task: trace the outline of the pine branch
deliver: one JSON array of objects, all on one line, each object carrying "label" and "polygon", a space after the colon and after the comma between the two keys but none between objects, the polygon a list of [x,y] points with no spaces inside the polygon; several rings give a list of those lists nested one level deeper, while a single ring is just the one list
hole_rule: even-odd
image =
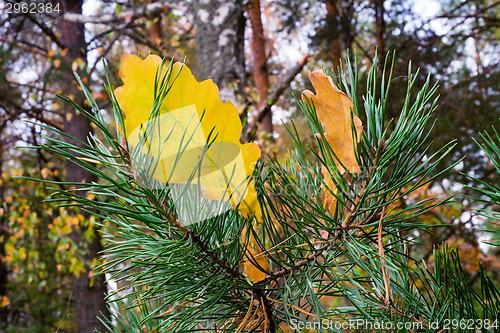
[{"label": "pine branch", "polygon": [[186,235],[185,239],[191,239],[211,260],[225,270],[227,274],[234,278],[245,280],[245,276],[232,267],[225,261],[221,260],[214,251],[210,250],[208,246],[196,235],[192,229],[186,229]]},{"label": "pine branch", "polygon": [[[299,103],[309,120],[319,147],[306,152],[293,121],[290,129],[296,149],[281,163],[268,157],[254,180],[263,217],[257,226],[261,232],[250,229],[258,247],[267,249],[261,255],[249,255],[246,244],[241,244],[241,225],[248,222],[236,210],[187,227],[176,216],[184,207],[173,199],[172,188],[141,187],[135,183],[129,145],[117,128],[117,140],[109,131],[88,90],[81,86],[96,114],[92,114],[75,105],[80,112],[90,118],[102,132],[106,142],[93,135],[80,149],[58,139],[64,132],[53,129],[55,136],[47,137],[42,146],[87,169],[103,180],[89,185],[84,190],[96,195],[97,201],[76,195],[73,191],[61,189],[53,202],[82,207],[110,223],[104,230],[110,245],[105,253],[106,263],[100,268],[124,284],[114,300],[117,325],[109,321],[106,326],[113,332],[158,331],[196,331],[277,332],[280,324],[291,319],[354,318],[389,321],[406,319],[427,323],[436,318],[476,318],[475,301],[489,313],[496,311],[490,295],[498,294],[492,282],[481,272],[481,283],[490,289],[480,295],[468,285],[457,256],[445,250],[435,255],[435,272],[431,272],[423,265],[417,264],[405,250],[409,241],[400,231],[425,229],[414,218],[443,203],[424,200],[398,207],[399,199],[431,181],[443,172],[431,173],[450,150],[446,146],[433,155],[427,153],[428,123],[436,104],[433,98],[436,88],[428,79],[415,98],[410,98],[410,92],[416,80],[409,75],[408,94],[397,123],[389,129],[385,117],[385,107],[388,90],[384,81],[379,92],[376,58],[368,75],[367,92],[364,97],[366,121],[360,142],[353,146],[360,170],[354,173],[339,171],[337,155],[324,136],[325,128],[319,121],[314,105]],[[257,269],[263,256],[276,267],[262,279],[252,284],[239,267],[245,254]],[[301,64],[284,80],[251,125],[254,129],[308,60],[307,55]],[[348,60],[349,79],[341,75],[335,81],[352,100],[358,98],[356,87],[357,76]],[[108,89],[117,123],[123,129],[123,116],[108,80]],[[324,296],[340,297],[343,305],[326,310],[322,301]],[[166,86],[162,84],[154,96],[161,96]],[[500,155],[500,150],[490,146],[490,154]],[[352,114],[358,114],[359,106],[355,100]],[[449,282],[442,274],[458,278]],[[500,160],[493,160],[500,170]],[[159,97],[154,106],[162,105]]]},{"label": "pine branch", "polygon": [[326,242],[324,244],[315,250],[315,252],[305,258],[300,260],[293,265],[294,266],[290,265],[277,271],[276,272],[266,276],[264,279],[258,282],[259,285],[263,285],[276,280],[282,277],[300,269],[307,265],[323,254],[323,252],[328,250],[336,243]]}]

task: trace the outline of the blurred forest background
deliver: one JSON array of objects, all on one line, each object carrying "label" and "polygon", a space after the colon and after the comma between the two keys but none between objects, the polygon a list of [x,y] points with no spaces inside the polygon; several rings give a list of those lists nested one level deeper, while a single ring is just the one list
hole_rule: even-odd
[{"label": "blurred forest background", "polygon": [[[413,69],[419,68],[421,82],[430,74],[440,82],[440,101],[432,136],[435,150],[453,139],[458,143],[449,164],[466,157],[452,172],[446,174],[417,194],[423,198],[430,196],[455,196],[455,201],[420,217],[422,223],[432,225],[431,233],[407,235],[423,245],[413,249],[417,257],[429,261],[432,257],[433,246],[444,242],[459,248],[463,264],[473,284],[477,282],[479,259],[496,281],[500,280],[499,248],[483,244],[489,237],[481,230],[485,221],[473,213],[474,209],[488,207],[470,199],[468,174],[490,183],[500,181],[490,162],[473,141],[483,131],[500,124],[500,1],[492,0],[279,0],[218,0],[140,1],[68,0],[52,3],[62,11],[48,14],[6,13],[8,1],[2,0],[0,7],[0,332],[93,332],[94,327],[103,329],[95,318],[99,312],[108,317],[103,294],[114,285],[92,271],[100,262],[98,254],[104,246],[93,219],[82,212],[59,207],[44,201],[50,198],[50,185],[14,178],[20,176],[75,182],[94,181],[89,174],[44,151],[18,148],[40,144],[42,135],[48,135],[41,125],[50,125],[83,141],[92,128],[87,120],[57,98],[56,94],[68,95],[81,105],[86,105],[72,72],[78,72],[103,110],[111,108],[102,84],[105,76],[102,58],[107,60],[111,81],[118,87],[119,57],[126,53],[146,55],[152,52],[168,59],[185,60],[199,81],[210,77],[220,86],[222,99],[237,105],[244,128],[242,141],[258,140],[265,152],[283,157],[291,143],[283,127],[292,117],[299,129],[308,128],[305,117],[296,107],[292,94],[309,87],[308,70],[339,66],[345,55],[356,56],[362,70],[370,65],[377,49],[381,62],[395,50],[393,81],[389,107],[390,117],[397,118],[406,92],[406,76],[410,59]],[[404,197],[399,204],[403,207],[417,198]]]}]

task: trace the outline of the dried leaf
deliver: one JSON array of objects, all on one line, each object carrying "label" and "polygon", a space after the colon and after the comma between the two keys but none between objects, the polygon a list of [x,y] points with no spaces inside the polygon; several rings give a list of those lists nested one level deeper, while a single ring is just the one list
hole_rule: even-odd
[{"label": "dried leaf", "polygon": [[[360,119],[352,113],[353,107],[353,102],[346,94],[336,87],[331,78],[325,74],[321,69],[308,74],[310,79],[316,92],[314,95],[310,90],[305,90],[302,97],[303,101],[311,100],[314,104],[318,118],[325,128],[325,136],[328,143],[339,160],[335,162],[341,174],[346,171],[344,167],[352,173],[359,173],[360,169],[355,156],[355,147],[361,138],[363,128]],[[324,189],[324,208],[331,212],[332,216],[335,213],[337,200],[334,196],[328,189]],[[325,165],[322,165],[322,172],[326,185],[331,191],[336,192],[336,187]],[[356,133],[356,137],[354,142],[351,122],[351,113]],[[321,233],[324,238],[328,234],[323,230]]]},{"label": "dried leaf", "polygon": [[353,114],[352,116],[356,133],[356,139],[354,143],[351,126],[351,114],[353,107],[352,101],[347,95],[337,88],[330,77],[324,74],[320,69],[309,74],[309,77],[317,93],[315,94],[308,90],[303,91],[303,100],[309,99],[313,101],[318,117],[325,128],[325,136],[330,146],[342,164],[335,162],[341,173],[345,172],[344,167],[352,173],[359,173],[360,169],[356,159],[354,149],[356,144],[360,141],[362,132],[362,124],[359,118]]}]

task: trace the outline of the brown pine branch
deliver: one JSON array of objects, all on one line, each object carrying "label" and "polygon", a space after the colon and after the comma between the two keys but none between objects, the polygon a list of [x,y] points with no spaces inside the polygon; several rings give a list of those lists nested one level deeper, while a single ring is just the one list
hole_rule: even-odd
[{"label": "brown pine branch", "polygon": [[215,252],[209,249],[208,245],[204,242],[196,235],[192,229],[186,229],[186,238],[190,238],[210,259],[220,267],[224,269],[227,274],[234,278],[239,279],[246,280],[244,276],[236,269],[230,266],[227,262],[220,259]]}]

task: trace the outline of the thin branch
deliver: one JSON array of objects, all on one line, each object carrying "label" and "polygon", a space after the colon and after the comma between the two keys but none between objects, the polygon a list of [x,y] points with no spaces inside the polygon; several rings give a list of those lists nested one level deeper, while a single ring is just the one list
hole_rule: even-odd
[{"label": "thin branch", "polygon": [[227,274],[234,278],[238,278],[244,280],[245,280],[245,276],[244,276],[239,272],[235,269],[230,266],[227,262],[222,260],[212,251],[208,247],[194,232],[192,229],[186,229],[186,237],[191,239],[211,260],[225,270]]},{"label": "thin branch", "polygon": [[388,275],[388,271],[386,265],[386,257],[384,251],[383,241],[382,236],[382,222],[385,211],[385,205],[382,210],[382,213],[379,221],[378,232],[378,246],[380,259],[381,263],[381,267],[385,289],[385,295],[384,302],[387,306],[388,305],[390,301],[390,279]]},{"label": "thin branch", "polygon": [[295,263],[292,268],[292,266],[288,266],[276,272],[266,276],[263,280],[256,282],[259,284],[266,284],[271,281],[275,280],[281,277],[293,272],[294,270],[299,269],[317,258],[322,255],[324,251],[328,250],[336,242],[325,242],[321,247],[317,248],[315,252],[304,258]]},{"label": "thin branch", "polygon": [[40,22],[30,15],[28,13],[27,18],[40,28],[56,45],[62,49],[65,49],[67,46],[63,44],[57,36],[45,23],[41,22]]},{"label": "thin branch", "polygon": [[158,46],[154,44],[147,38],[138,31],[134,30],[127,29],[122,34],[127,36],[137,43],[142,44],[147,46],[151,49],[157,52],[160,57],[166,59],[167,61],[171,61],[173,57],[168,56],[162,49],[158,48]]},{"label": "thin branch", "polygon": [[[287,307],[291,307],[296,310],[308,316],[310,316],[316,319],[318,319],[318,317],[312,313],[305,311],[307,310],[302,309],[299,307],[292,304],[287,303],[286,305]],[[284,305],[284,303],[280,301],[270,298],[268,298],[269,301],[283,305]]]},{"label": "thin branch", "polygon": [[16,47],[23,50],[28,51],[28,52],[40,55],[44,57],[48,57],[48,51],[38,46],[30,43],[26,41],[20,40],[16,40],[10,41],[5,38],[0,38],[0,42],[4,43],[5,44],[10,44],[14,42],[16,43]]},{"label": "thin branch", "polygon": [[119,14],[114,13],[112,14],[103,14],[91,16],[73,13],[66,13],[63,15],[63,19],[70,22],[83,23],[106,24],[115,22],[135,20],[135,19],[158,14],[175,9],[184,10],[185,6],[180,1],[161,1],[146,5],[133,8],[133,9],[124,11]]},{"label": "thin branch", "polygon": [[284,78],[280,80],[280,84],[276,88],[268,97],[266,105],[260,109],[257,115],[250,124],[245,134],[246,141],[251,141],[255,139],[257,129],[259,125],[262,121],[271,111],[272,106],[277,102],[279,98],[288,87],[293,80],[301,71],[303,69],[310,59],[310,55],[305,55],[302,59],[297,65],[290,70],[288,72],[284,77]]}]

